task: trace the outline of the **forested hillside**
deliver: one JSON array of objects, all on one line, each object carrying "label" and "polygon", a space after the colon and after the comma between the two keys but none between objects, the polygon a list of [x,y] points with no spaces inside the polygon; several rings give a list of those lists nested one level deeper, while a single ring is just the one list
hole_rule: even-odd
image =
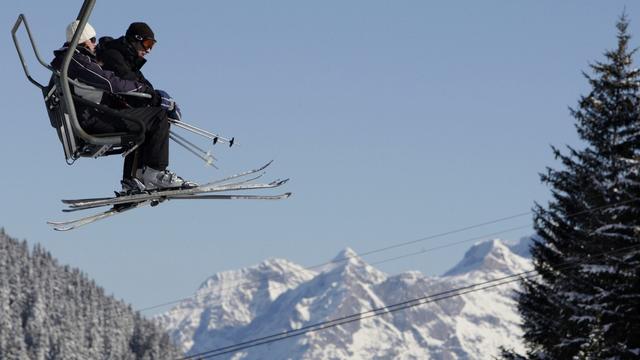
[{"label": "forested hillside", "polygon": [[153,323],[132,310],[130,306],[109,296],[80,270],[58,264],[51,254],[37,244],[30,252],[26,242],[13,239],[0,229],[0,359],[162,359],[179,357],[180,353],[170,342],[167,335]]}]

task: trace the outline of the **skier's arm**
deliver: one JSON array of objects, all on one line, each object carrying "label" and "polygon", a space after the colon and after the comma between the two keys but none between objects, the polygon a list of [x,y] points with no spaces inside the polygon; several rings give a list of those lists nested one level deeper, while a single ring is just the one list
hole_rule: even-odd
[{"label": "skier's arm", "polygon": [[133,80],[129,80],[116,76],[114,72],[102,69],[100,65],[93,61],[87,56],[78,54],[73,57],[69,69],[69,75],[73,78],[86,84],[111,93],[142,92],[151,92],[146,85]]}]

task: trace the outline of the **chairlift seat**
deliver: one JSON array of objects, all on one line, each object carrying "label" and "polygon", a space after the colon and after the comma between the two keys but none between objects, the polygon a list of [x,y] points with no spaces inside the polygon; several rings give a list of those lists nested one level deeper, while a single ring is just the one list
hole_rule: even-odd
[{"label": "chairlift seat", "polygon": [[[60,86],[60,77],[54,73],[51,78],[49,85],[42,89],[45,103],[51,126],[55,128],[59,139],[61,141],[67,162],[71,163],[81,157],[90,157],[95,158],[99,157],[126,153],[141,143],[144,139],[144,126],[139,120],[130,118],[118,112],[118,111],[82,98],[73,94],[74,101],[80,102],[95,112],[118,117],[126,121],[136,122],[141,127],[141,131],[136,133],[119,132],[111,133],[92,133],[91,136],[101,139],[114,138],[119,140],[106,144],[95,144],[84,140],[77,135],[69,119],[68,106],[64,100]],[[88,88],[89,86],[81,85]]]},{"label": "chairlift seat", "polygon": [[[21,13],[12,29],[12,37],[26,76],[31,83],[41,89],[51,126],[55,128],[64,150],[65,158],[68,164],[72,164],[80,157],[96,157],[118,154],[126,155],[143,143],[146,129],[142,121],[105,106],[83,98],[69,91],[72,85],[85,89],[90,88],[97,91],[101,91],[66,77],[65,70],[61,72],[54,69],[41,58],[36,46],[25,16]],[[93,111],[100,112],[112,117],[119,118],[124,121],[136,123],[139,127],[140,131],[132,133],[111,133],[89,134],[83,129],[78,120],[75,103],[79,103]],[[52,73],[50,81],[47,86],[41,84],[32,77],[29,71],[16,34],[21,24],[23,24],[38,62]],[[94,4],[94,0],[84,2],[81,13],[85,13],[85,7],[90,11]],[[76,42],[79,36],[79,32],[86,22],[86,15],[75,34],[71,42]],[[64,59],[69,58],[74,50],[70,47]]]}]

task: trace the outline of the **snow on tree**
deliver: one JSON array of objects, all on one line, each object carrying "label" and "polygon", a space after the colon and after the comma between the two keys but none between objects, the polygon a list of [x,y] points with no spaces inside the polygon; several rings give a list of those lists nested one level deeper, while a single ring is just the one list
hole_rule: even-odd
[{"label": "snow on tree", "polygon": [[26,241],[18,242],[8,237],[2,228],[0,232],[0,359],[153,359],[180,358],[180,352],[169,340],[169,336],[151,321],[134,312],[128,305],[109,296],[105,296],[104,291],[79,270],[57,264],[56,260],[45,249],[37,245],[30,254]]},{"label": "snow on tree", "polygon": [[[586,146],[580,150],[569,147],[566,155],[554,147],[554,155],[563,163],[560,170],[550,168],[540,177],[551,187],[553,199],[546,208],[536,203],[534,211],[535,228],[539,238],[531,248],[534,264],[541,277],[526,283],[519,297],[519,310],[523,317],[524,338],[527,346],[526,359],[631,359],[640,356],[640,252],[640,70],[632,67],[632,57],[636,50],[629,50],[628,20],[624,14],[617,23],[617,49],[605,52],[605,61],[590,65],[594,75],[585,75],[591,87],[590,93],[580,98],[577,109],[571,109],[571,114],[576,120],[576,130]],[[517,359],[520,354],[505,354],[505,358]]]}]

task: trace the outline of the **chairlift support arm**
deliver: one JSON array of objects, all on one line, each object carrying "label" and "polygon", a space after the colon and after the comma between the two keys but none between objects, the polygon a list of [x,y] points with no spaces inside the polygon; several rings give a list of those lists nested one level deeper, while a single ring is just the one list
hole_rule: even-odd
[{"label": "chairlift support arm", "polygon": [[22,50],[17,39],[17,31],[23,22],[25,28],[33,50],[35,55],[37,59],[43,66],[51,71],[55,71],[51,66],[44,61],[40,55],[36,45],[26,18],[24,14],[20,14],[13,27],[11,32],[13,40],[23,68],[25,74],[29,81],[42,90],[46,87],[41,84],[32,77],[29,71],[23,55]]},{"label": "chairlift support arm", "polygon": [[[77,44],[82,32],[95,5],[95,0],[85,0],[79,13],[77,19],[79,23],[73,36],[68,49],[64,57],[60,74],[60,78],[61,88],[65,103],[69,104],[73,104],[73,99],[68,79],[68,69]],[[71,123],[78,136],[87,142],[98,145],[120,144],[121,140],[119,137],[96,137],[89,134],[80,126],[74,106],[69,105],[68,110]]]}]

